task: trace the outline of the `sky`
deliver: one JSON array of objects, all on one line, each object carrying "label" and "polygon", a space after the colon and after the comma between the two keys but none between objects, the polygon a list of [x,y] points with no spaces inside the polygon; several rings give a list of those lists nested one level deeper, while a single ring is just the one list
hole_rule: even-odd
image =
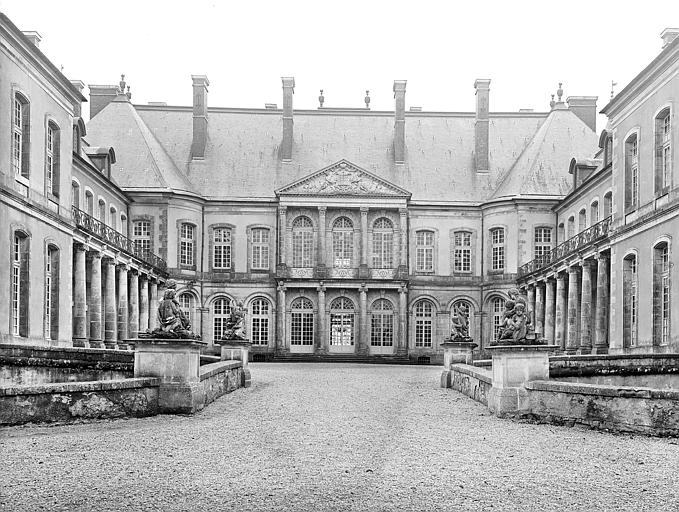
[{"label": "sky", "polygon": [[474,81],[478,78],[491,78],[490,111],[548,110],[550,97],[563,81],[564,99],[570,95],[599,96],[598,107],[603,108],[610,98],[612,80],[618,92],[661,51],[660,33],[667,27],[679,27],[679,0],[648,0],[636,3],[627,0],[513,1],[354,1],[240,0],[236,1],[62,0],[0,0],[0,9],[22,30],[35,30],[43,37],[40,48],[71,79],[81,80],[86,84],[116,84],[124,72],[135,104],[162,100],[171,105],[191,105],[191,74],[206,74],[210,81],[208,100],[210,106],[263,108],[265,103],[282,104],[281,76],[295,76],[294,108],[317,108],[319,89],[324,89],[325,107],[362,107],[366,89],[370,91],[372,110],[394,110],[393,80],[407,80],[406,107],[418,106],[427,111],[474,111]]}]

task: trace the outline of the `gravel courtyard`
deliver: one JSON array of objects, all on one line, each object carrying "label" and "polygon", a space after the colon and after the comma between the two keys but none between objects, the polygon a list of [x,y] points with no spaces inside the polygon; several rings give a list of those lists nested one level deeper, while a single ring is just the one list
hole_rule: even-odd
[{"label": "gravel courtyard", "polygon": [[260,510],[467,510],[598,510],[679,510],[679,441],[612,434],[583,429],[521,423],[493,418],[485,407],[456,392],[439,388],[440,367],[307,364],[252,364],[253,387],[223,397],[195,417],[167,416],[48,427],[32,426],[0,429],[0,509],[5,510],[232,510],[237,511]]}]

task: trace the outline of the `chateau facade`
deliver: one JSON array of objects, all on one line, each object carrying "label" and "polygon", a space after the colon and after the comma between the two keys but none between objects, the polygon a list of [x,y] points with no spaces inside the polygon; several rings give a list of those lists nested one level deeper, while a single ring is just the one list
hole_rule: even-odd
[{"label": "chateau facade", "polygon": [[[406,105],[406,81],[394,81],[394,111],[355,108],[320,107],[309,111],[293,108],[295,78],[282,77],[282,108],[271,104],[262,109],[208,107],[208,77],[192,76],[192,106],[134,105],[124,79],[117,85],[90,85],[90,121],[85,125],[80,117],[83,83],[68,81],[40,52],[33,34],[22,34],[4,15],[1,20],[3,76],[0,80],[0,154],[7,164],[0,166],[0,234],[12,248],[0,254],[0,284],[10,291],[11,306],[0,310],[1,341],[126,348],[125,340],[154,327],[159,288],[168,277],[178,280],[178,300],[189,313],[194,329],[212,347],[223,331],[232,301],[244,301],[253,351],[269,357],[377,357],[425,362],[442,360],[441,342],[449,334],[452,307],[461,300],[470,308],[471,334],[482,350],[497,336],[507,290],[521,284],[533,304],[537,329],[569,351],[635,350],[646,343],[619,343],[627,321],[620,261],[626,260],[629,235],[611,236],[636,221],[635,236],[656,238],[667,248],[667,279],[676,281],[669,238],[677,227],[676,166],[670,156],[659,200],[637,173],[637,213],[623,217],[619,198],[626,198],[625,145],[633,93],[643,105],[660,102],[669,116],[670,149],[677,144],[677,130],[671,130],[677,91],[677,41],[668,43],[660,56],[666,87],[658,94],[655,83],[623,90],[606,108],[611,123],[599,138],[596,133],[596,96],[564,96],[560,89],[548,112],[490,112],[490,80],[480,79],[474,83],[476,108],[471,112],[426,112]],[[657,151],[642,124],[646,105],[639,113],[639,153]],[[590,229],[604,230],[583,255],[580,240]],[[676,342],[679,327],[667,320],[667,347]],[[658,291],[639,284],[636,304]],[[645,339],[644,315],[636,315],[640,340]],[[607,276],[606,294],[589,291]],[[646,194],[658,205],[651,220]],[[589,274],[594,265],[594,257],[607,271]],[[596,312],[596,325],[587,326],[588,311]],[[586,199],[585,217],[574,221]],[[577,276],[565,281],[575,265]]]}]

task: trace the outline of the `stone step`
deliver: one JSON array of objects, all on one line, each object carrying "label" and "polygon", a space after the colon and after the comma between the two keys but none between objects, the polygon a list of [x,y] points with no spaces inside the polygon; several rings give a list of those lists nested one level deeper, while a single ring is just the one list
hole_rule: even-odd
[{"label": "stone step", "polygon": [[270,360],[272,362],[314,362],[337,363],[392,364],[412,364],[411,360],[406,356],[367,356],[348,354],[281,354],[273,356]]}]

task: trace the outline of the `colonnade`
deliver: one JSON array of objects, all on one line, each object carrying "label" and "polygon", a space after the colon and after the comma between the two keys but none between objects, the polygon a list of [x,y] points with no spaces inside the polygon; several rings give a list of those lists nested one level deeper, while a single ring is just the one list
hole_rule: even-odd
[{"label": "colonnade", "polygon": [[610,261],[607,253],[600,253],[593,257],[574,262],[562,269],[548,271],[541,275],[535,276],[526,284],[521,287],[526,293],[536,332],[568,353],[607,353],[609,345],[608,331],[609,321],[608,315],[610,291]]},{"label": "colonnade", "polygon": [[138,337],[139,332],[156,329],[157,325],[158,290],[159,278],[151,272],[131,264],[120,262],[80,243],[74,243],[73,312],[73,346],[97,348],[122,349],[129,348],[126,340]]}]

